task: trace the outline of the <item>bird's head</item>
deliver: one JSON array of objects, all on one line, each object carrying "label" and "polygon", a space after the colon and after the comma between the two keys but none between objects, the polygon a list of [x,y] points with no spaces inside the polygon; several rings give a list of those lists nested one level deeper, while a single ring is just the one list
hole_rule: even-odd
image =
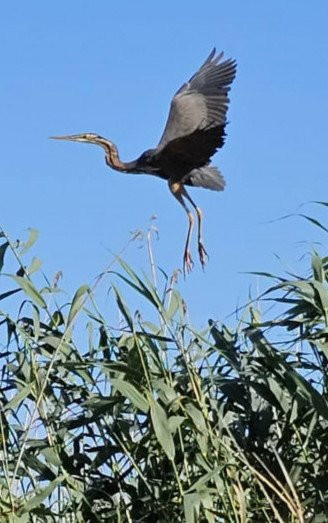
[{"label": "bird's head", "polygon": [[79,142],[90,143],[94,144],[101,145],[105,139],[99,135],[94,133],[81,133],[83,134],[68,135],[58,136],[54,136],[50,137],[51,139],[62,140],[74,141]]},{"label": "bird's head", "polygon": [[124,162],[120,160],[117,148],[115,144],[109,140],[97,134],[93,133],[84,133],[80,134],[72,135],[55,136],[51,136],[52,139],[73,141],[78,142],[95,144],[101,146],[105,151],[105,158],[107,165],[111,167],[116,170],[123,172],[130,172],[134,166]]}]

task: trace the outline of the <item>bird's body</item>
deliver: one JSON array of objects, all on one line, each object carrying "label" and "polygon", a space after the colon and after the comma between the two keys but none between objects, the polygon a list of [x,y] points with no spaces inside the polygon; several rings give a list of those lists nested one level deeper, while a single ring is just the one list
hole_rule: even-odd
[{"label": "bird's body", "polygon": [[218,191],[223,191],[225,184],[224,179],[216,167],[210,165],[210,158],[224,143],[227,110],[229,100],[227,94],[236,73],[236,63],[232,60],[221,61],[223,53],[216,56],[214,48],[210,55],[193,77],[178,90],[172,100],[168,119],[163,134],[157,147],[146,151],[136,160],[129,162],[121,162],[116,145],[112,142],[94,133],[88,133],[55,137],[53,138],[98,144],[105,150],[106,163],[112,168],[121,172],[141,174],[150,174],[167,180],[171,191],[188,214],[189,226],[184,255],[184,270],[191,271],[193,264],[189,249],[189,245],[193,224],[193,217],[184,200],[189,201],[196,211],[198,219],[198,247],[201,264],[204,266],[207,254],[203,245],[201,236],[202,214],[185,189],[185,185],[205,188]]}]

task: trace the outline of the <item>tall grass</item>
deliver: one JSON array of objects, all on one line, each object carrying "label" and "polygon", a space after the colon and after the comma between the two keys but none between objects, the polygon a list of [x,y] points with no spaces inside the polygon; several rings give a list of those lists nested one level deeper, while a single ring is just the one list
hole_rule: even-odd
[{"label": "tall grass", "polygon": [[[104,278],[111,271],[113,298],[122,320],[119,328],[114,328],[109,318],[99,310],[93,288],[82,284],[68,304],[63,299],[58,280],[42,283],[39,260],[35,259],[27,266],[25,261],[36,238],[36,232],[32,230],[26,244],[12,243],[3,231],[0,247],[0,333],[1,337],[0,486],[0,522],[98,522],[260,522],[326,522],[328,512],[328,411],[327,388],[328,326],[327,258],[313,252],[310,277],[305,278],[264,275],[270,282],[260,301],[277,305],[279,313],[261,318],[256,302],[250,303],[234,329],[209,320],[208,328],[198,333],[187,321],[185,303],[178,290],[175,278],[164,277],[159,287],[144,275],[140,276],[119,257],[96,279],[96,286],[107,285]],[[138,312],[130,310],[124,296],[128,287],[138,298]],[[141,311],[154,309],[151,321]],[[153,278],[156,271],[152,261]]]}]

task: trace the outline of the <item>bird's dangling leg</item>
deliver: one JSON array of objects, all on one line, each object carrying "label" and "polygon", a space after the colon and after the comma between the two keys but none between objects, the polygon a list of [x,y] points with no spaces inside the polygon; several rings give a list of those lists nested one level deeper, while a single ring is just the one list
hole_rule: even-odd
[{"label": "bird's dangling leg", "polygon": [[197,214],[198,222],[198,247],[199,257],[203,270],[208,256],[208,255],[202,241],[202,212],[200,208],[196,205],[187,192],[185,188],[183,188],[184,190],[183,195],[191,204],[195,209]]},{"label": "bird's dangling leg", "polygon": [[194,222],[194,218],[191,212],[188,208],[183,199],[185,191],[184,186],[179,182],[172,182],[170,179],[169,184],[170,190],[175,197],[182,206],[187,214],[189,223],[186,241],[183,260],[183,270],[184,276],[192,271],[194,264],[191,255],[189,247]]},{"label": "bird's dangling leg", "polygon": [[203,269],[205,265],[206,261],[209,257],[205,248],[203,244],[202,237],[202,212],[200,208],[196,206],[196,210],[198,221],[198,249],[200,261]]},{"label": "bird's dangling leg", "polygon": [[184,255],[184,265],[183,267],[184,277],[186,272],[189,273],[193,270],[194,263],[192,259],[189,247],[193,226],[194,220],[192,213],[188,210],[187,212],[189,223],[186,242],[185,246]]}]

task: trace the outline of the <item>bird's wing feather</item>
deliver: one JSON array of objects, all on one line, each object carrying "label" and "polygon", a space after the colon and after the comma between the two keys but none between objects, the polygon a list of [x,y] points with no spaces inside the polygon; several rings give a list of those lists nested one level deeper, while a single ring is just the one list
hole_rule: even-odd
[{"label": "bird's wing feather", "polygon": [[215,56],[215,48],[211,53],[204,63],[192,78],[178,90],[172,101],[169,115],[163,135],[158,146],[158,152],[168,147],[167,152],[170,153],[170,144],[175,141],[174,149],[176,153],[178,142],[182,154],[185,149],[193,146],[192,155],[196,157],[199,153],[206,156],[208,161],[213,144],[208,149],[192,139],[183,140],[189,135],[200,136],[199,132],[208,130],[212,128],[217,128],[215,150],[223,145],[224,129],[226,122],[226,114],[229,100],[227,95],[236,73],[236,63],[232,60],[221,61],[223,53]]},{"label": "bird's wing feather", "polygon": [[214,126],[195,130],[191,133],[172,140],[162,149],[158,150],[156,155],[160,163],[164,163],[174,167],[177,172],[186,172],[192,169],[201,167],[208,164],[210,157],[215,153],[217,149],[223,145],[225,136],[224,125],[220,126]]}]

